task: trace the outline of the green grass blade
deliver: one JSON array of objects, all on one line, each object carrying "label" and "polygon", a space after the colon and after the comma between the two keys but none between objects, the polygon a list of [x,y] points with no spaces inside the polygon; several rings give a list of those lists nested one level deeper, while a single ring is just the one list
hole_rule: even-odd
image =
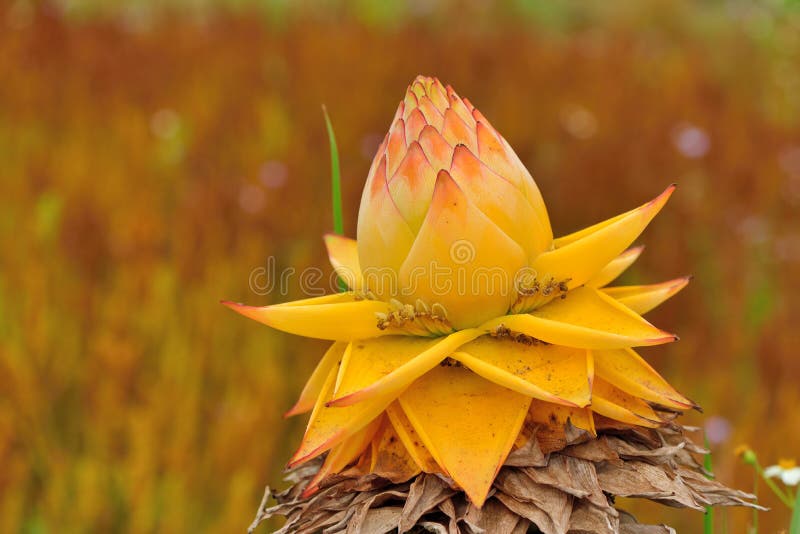
[{"label": "green grass blade", "polygon": [[[325,106],[323,104],[322,108],[326,126],[329,142],[331,158],[331,183],[334,232],[339,235],[344,235],[341,184],[341,175],[337,143],[333,128]],[[342,279],[338,277],[338,287],[340,292],[346,291],[347,287]]]},{"label": "green grass blade", "polygon": [[[712,507],[708,506],[705,511],[704,518],[704,534],[713,534],[714,528],[714,511]],[[708,478],[713,478],[713,469],[712,458],[710,450],[710,446],[707,436],[705,439],[705,448],[709,451],[704,458],[704,468],[709,473]]]},{"label": "green grass blade", "polygon": [[329,142],[331,158],[331,169],[332,199],[334,226],[334,233],[342,235],[344,231],[343,226],[343,216],[341,186],[341,175],[338,151],[336,139],[332,125],[325,106],[322,106]]},{"label": "green grass blade", "polygon": [[800,534],[800,491],[798,491],[795,500],[794,504],[794,508],[789,529],[789,534]]}]

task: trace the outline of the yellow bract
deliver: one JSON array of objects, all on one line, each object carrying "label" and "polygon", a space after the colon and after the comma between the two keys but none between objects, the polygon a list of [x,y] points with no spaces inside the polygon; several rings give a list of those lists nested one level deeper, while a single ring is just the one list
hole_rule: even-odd
[{"label": "yellow bract", "polygon": [[[632,347],[669,343],[678,339],[640,317],[685,287],[688,277],[652,285],[606,287],[637,259],[643,247],[628,248],[668,200],[675,186],[638,208],[562,238],[553,239],[548,215],[536,184],[506,142],[474,107],[434,79],[420,78],[410,87],[371,169],[362,200],[357,241],[339,236],[324,237],[332,266],[351,291],[262,308],[226,302],[235,311],[285,332],[333,341],[287,416],[312,410],[305,436],[290,465],[328,453],[322,468],[305,491],[310,495],[326,477],[349,466],[399,482],[422,472],[439,473],[464,490],[474,504],[480,507],[509,452],[530,438],[531,429],[542,429],[548,439],[563,443],[567,424],[593,435],[611,425],[655,427],[664,424],[665,410],[684,410],[695,405],[669,385]],[[452,275],[439,286],[427,269],[434,264]],[[477,288],[459,286],[464,281],[483,281]],[[484,275],[488,271],[503,275],[498,280]]]}]

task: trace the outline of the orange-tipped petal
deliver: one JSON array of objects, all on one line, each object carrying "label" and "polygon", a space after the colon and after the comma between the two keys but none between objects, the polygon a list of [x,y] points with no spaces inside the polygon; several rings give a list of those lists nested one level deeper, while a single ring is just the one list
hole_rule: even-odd
[{"label": "orange-tipped petal", "polygon": [[443,116],[443,112],[439,111],[430,98],[424,96],[419,99],[419,108],[428,124],[434,127],[439,131],[442,127],[444,118]]},{"label": "orange-tipped petal", "polygon": [[475,127],[475,120],[472,114],[471,106],[467,106],[463,98],[457,95],[453,89],[448,85],[446,89],[450,107],[457,116],[457,117],[461,119],[467,127],[471,129]]},{"label": "orange-tipped petal", "polygon": [[605,286],[619,276],[635,262],[644,250],[644,246],[640,245],[629,249],[625,251],[609,263],[599,272],[586,282],[587,287],[600,288]]},{"label": "orange-tipped petal", "polygon": [[382,338],[379,342],[360,340],[353,343],[352,354],[346,367],[342,369],[343,377],[337,398],[328,403],[331,406],[348,406],[361,403],[374,398],[396,395],[463,345],[484,333],[476,329],[468,329],[435,339],[406,336],[394,336]]},{"label": "orange-tipped petal", "polygon": [[[362,196],[358,222],[358,245],[359,261],[366,284],[378,273],[386,272],[396,280],[396,273],[414,242],[415,234],[411,230],[395,204],[390,192],[386,176],[386,160],[384,156],[378,166],[373,177],[370,177]],[[386,288],[388,292],[393,288]]]},{"label": "orange-tipped petal", "polygon": [[321,393],[331,369],[339,362],[348,344],[344,342],[334,342],[326,352],[311,375],[300,395],[299,399],[291,409],[284,414],[284,418],[307,412],[313,409]]},{"label": "orange-tipped petal", "polygon": [[464,145],[455,146],[450,170],[450,174],[464,194],[484,215],[492,221],[508,236],[521,246],[529,258],[534,258],[550,246],[552,237],[547,230],[541,227],[538,217],[528,200],[511,181],[497,174],[484,164]]},{"label": "orange-tipped petal", "polygon": [[392,176],[405,155],[407,145],[405,133],[405,122],[402,118],[393,123],[388,134],[385,163],[385,175]]},{"label": "orange-tipped petal", "polygon": [[444,138],[450,145],[454,147],[460,144],[464,144],[475,153],[477,153],[477,141],[474,129],[469,128],[456,112],[452,108],[445,111],[443,125],[441,133]]},{"label": "orange-tipped petal", "polygon": [[257,307],[225,301],[222,304],[245,316],[282,331],[306,337],[339,341],[348,341],[353,339],[377,337],[387,334],[378,328],[376,314],[389,312],[389,306],[383,302],[368,300],[357,300],[352,293],[342,293],[271,306]]},{"label": "orange-tipped petal", "polygon": [[412,112],[417,109],[418,103],[418,98],[414,91],[415,87],[413,83],[409,87],[405,95],[403,102],[404,109],[403,118],[405,120],[409,117]]},{"label": "orange-tipped petal", "polygon": [[401,406],[425,445],[445,472],[461,487],[476,506],[481,507],[496,476],[512,447],[525,419],[530,403],[529,398],[494,384],[462,367],[439,366],[414,383],[399,399]]},{"label": "orange-tipped petal", "polygon": [[693,407],[694,403],[679,393],[644,360],[634,351],[630,349],[620,349],[616,350],[593,351],[597,375],[607,382],[632,395],[663,406],[678,409],[687,409]]},{"label": "orange-tipped petal", "polygon": [[673,184],[653,200],[634,210],[556,241],[561,246],[538,256],[531,266],[541,280],[555,279],[557,281],[565,281],[570,289],[581,286],[598,273],[636,239],[664,205],[676,188]]},{"label": "orange-tipped petal", "polygon": [[381,426],[383,418],[376,418],[375,420],[351,436],[344,440],[338,445],[332,448],[320,469],[310,481],[304,490],[301,494],[301,498],[308,498],[319,490],[319,484],[329,475],[337,473],[341,471],[351,463],[367,448]]},{"label": "orange-tipped petal", "polygon": [[405,125],[405,135],[406,141],[410,146],[410,143],[418,139],[423,128],[428,124],[423,114],[419,108],[415,108],[409,115]]},{"label": "orange-tipped petal", "polygon": [[591,395],[589,384],[587,353],[586,349],[576,349],[554,345],[528,344],[508,339],[483,336],[461,347],[452,357],[485,378],[514,391],[538,399],[569,406],[585,406],[590,403]]},{"label": "orange-tipped petal", "polygon": [[355,291],[361,291],[363,282],[358,255],[358,249],[356,240],[333,234],[325,234],[324,239],[327,250],[330,263],[341,280],[351,289]]},{"label": "orange-tipped petal", "polygon": [[440,303],[446,311],[449,321],[456,328],[467,328],[505,313],[516,296],[513,291],[514,279],[507,273],[516,273],[525,265],[526,256],[521,247],[503,232],[472,203],[446,171],[439,171],[429,212],[400,271],[401,288],[410,293],[407,301],[414,302],[419,299],[428,304]]},{"label": "orange-tipped petal", "polygon": [[629,424],[650,427],[658,427],[664,423],[646,402],[612,385],[597,376],[593,386],[592,410],[597,413],[606,417]]},{"label": "orange-tipped petal", "polygon": [[538,227],[542,229],[547,238],[549,247],[553,237],[548,214],[542,197],[537,185],[519,158],[510,146],[476,109],[473,113],[479,117],[476,128],[479,157],[491,170],[515,184],[523,192],[533,208],[538,220]]},{"label": "orange-tipped petal", "polygon": [[441,135],[436,129],[431,126],[426,126],[420,134],[419,143],[432,166],[436,169],[445,169],[450,167],[453,155],[453,148]]},{"label": "orange-tipped petal", "polygon": [[550,343],[570,347],[592,349],[621,348],[662,344],[677,340],[676,336],[660,330],[626,307],[596,289],[584,287],[569,292],[566,299],[558,299],[528,314],[510,315],[491,320],[479,327],[488,331],[494,331],[501,327]]},{"label": "orange-tipped petal", "polygon": [[656,284],[648,285],[611,287],[601,290],[606,294],[638,313],[643,314],[648,312],[676,294],[685,287],[691,279],[691,277],[683,277]]},{"label": "orange-tipped petal", "polygon": [[325,405],[331,398],[337,377],[338,367],[334,366],[330,371],[322,391],[319,396],[311,415],[308,426],[300,446],[290,460],[289,466],[293,467],[316,457],[341,443],[361,430],[381,414],[395,397],[378,397],[353,406],[338,408],[330,408]]},{"label": "orange-tipped petal", "polygon": [[395,204],[411,230],[415,233],[419,231],[430,203],[436,180],[436,173],[430,164],[422,148],[418,142],[414,141],[409,146],[404,158],[393,175],[389,178],[389,189]]}]

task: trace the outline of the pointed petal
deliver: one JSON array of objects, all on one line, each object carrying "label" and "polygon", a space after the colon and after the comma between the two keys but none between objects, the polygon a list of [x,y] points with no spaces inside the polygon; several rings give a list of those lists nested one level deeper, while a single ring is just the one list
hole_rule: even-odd
[{"label": "pointed petal", "polygon": [[381,428],[373,440],[372,457],[370,472],[390,480],[394,483],[400,483],[408,480],[422,471],[403,443],[388,418],[384,417]]},{"label": "pointed petal", "polygon": [[[516,295],[513,286],[514,282],[508,274],[517,272],[525,265],[526,256],[521,247],[504,233],[473,204],[469,201],[447,171],[439,171],[429,212],[400,271],[401,289],[412,293],[408,301],[419,299],[428,304],[439,303],[444,306],[451,324],[457,329],[470,327],[490,318],[505,314]],[[470,236],[469,242],[463,236]]]},{"label": "pointed petal", "polygon": [[384,162],[386,165],[384,169],[384,175],[391,176],[397,168],[405,153],[407,145],[405,134],[405,123],[404,119],[400,119],[393,122],[388,135],[386,146],[386,158]]},{"label": "pointed petal", "polygon": [[362,290],[362,278],[360,265],[358,255],[358,249],[356,240],[333,234],[325,234],[324,239],[330,262],[335,271],[339,277],[351,290],[358,291]]},{"label": "pointed petal", "polygon": [[593,386],[592,411],[615,420],[630,424],[649,427],[658,427],[664,423],[646,402],[625,392],[602,379],[597,376]]},{"label": "pointed petal", "polygon": [[[427,338],[412,336],[395,335],[371,340],[358,340],[350,344],[343,358],[334,393],[334,399],[345,396],[369,386],[411,361],[422,353],[438,344],[441,338]],[[388,393],[391,389],[385,388],[378,393]],[[336,399],[331,405],[339,405]]]},{"label": "pointed petal", "polygon": [[441,471],[436,461],[422,442],[417,432],[407,417],[399,403],[395,401],[387,407],[386,412],[393,427],[406,449],[420,469],[427,473],[436,473]]},{"label": "pointed petal", "polygon": [[429,95],[433,103],[442,114],[449,106],[447,93],[444,87],[438,79],[434,79],[429,91]]},{"label": "pointed petal", "polygon": [[395,204],[388,187],[386,175],[386,157],[379,163],[374,176],[370,177],[361,199],[357,229],[359,261],[366,283],[370,281],[370,270],[387,270],[395,275],[404,260],[414,241],[415,237]]},{"label": "pointed petal", "polygon": [[465,492],[476,507],[482,505],[500,468],[511,449],[525,419],[530,403],[529,398],[489,382],[464,367],[438,366],[413,384],[399,399],[405,413],[426,446],[439,464]]},{"label": "pointed petal", "polygon": [[342,358],[344,351],[348,344],[344,342],[336,342],[330,346],[316,367],[301,393],[299,399],[291,409],[283,415],[285,418],[307,412],[313,409],[324,386],[327,378],[331,370],[339,361]]},{"label": "pointed petal", "polygon": [[643,245],[630,248],[609,263],[599,272],[586,282],[587,287],[599,288],[607,285],[619,276],[636,261],[644,249]]},{"label": "pointed petal", "polygon": [[428,124],[423,114],[419,108],[415,108],[409,115],[405,125],[405,139],[408,144],[418,139],[420,133],[424,127]]},{"label": "pointed petal", "polygon": [[534,258],[550,246],[552,237],[541,225],[537,216],[528,200],[512,182],[497,174],[484,164],[463,144],[455,147],[450,168],[450,174],[464,194],[477,208],[526,251],[529,258]]},{"label": "pointed petal", "polygon": [[592,278],[634,241],[664,205],[674,190],[675,186],[671,186],[654,200],[632,211],[561,239],[562,247],[541,254],[531,266],[541,281],[553,278],[558,281],[569,279],[568,288],[579,287]]},{"label": "pointed petal", "polygon": [[477,153],[476,135],[475,130],[469,127],[459,116],[457,112],[450,108],[444,114],[444,121],[441,133],[444,138],[450,145],[454,147],[462,143],[471,149],[474,153]]},{"label": "pointed petal", "polygon": [[472,115],[471,110],[460,97],[455,92],[449,85],[446,88],[447,95],[450,107],[461,120],[470,128],[475,128],[475,120]]},{"label": "pointed petal", "polygon": [[417,102],[426,95],[427,90],[426,89],[425,76],[418,75],[412,83],[410,89],[416,97]]},{"label": "pointed petal", "polygon": [[419,108],[426,120],[427,124],[432,126],[439,130],[443,127],[443,113],[439,111],[432,101],[426,96],[419,99]]},{"label": "pointed petal", "polygon": [[436,169],[444,169],[449,168],[452,160],[453,152],[453,148],[441,135],[436,129],[431,126],[426,126],[420,134],[419,143],[432,166]]},{"label": "pointed petal", "polygon": [[585,406],[590,403],[591,393],[587,371],[587,350],[551,345],[536,344],[530,345],[508,339],[483,336],[461,347],[452,357],[485,378],[514,391],[532,397],[550,402],[572,406]]},{"label": "pointed petal", "polygon": [[430,204],[436,179],[436,173],[430,164],[421,146],[417,141],[413,141],[409,146],[405,156],[394,174],[389,180],[389,189],[396,205],[412,232],[418,232]]},{"label": "pointed petal", "polygon": [[553,431],[562,432],[568,421],[576,427],[587,431],[596,436],[596,432],[590,408],[566,407],[543,401],[534,399],[531,404],[530,410],[528,416],[528,421],[535,424],[543,425],[549,428]]},{"label": "pointed petal", "polygon": [[634,311],[640,314],[647,313],[677,293],[689,283],[691,277],[683,277],[656,284],[648,285],[611,287],[602,289],[605,294],[610,296]]},{"label": "pointed petal", "polygon": [[489,321],[479,328],[493,331],[500,326],[552,344],[578,348],[599,349],[654,345],[675,341],[678,337],[658,329],[632,311],[596,289],[583,287],[571,291],[565,299],[558,299],[528,314],[509,315]]},{"label": "pointed petal", "polygon": [[226,301],[222,303],[240,314],[282,331],[311,338],[346,341],[352,339],[378,337],[386,334],[377,327],[376,313],[389,313],[389,306],[382,302],[370,300],[355,300],[354,293],[340,293],[331,295],[276,305],[260,307],[250,306]]},{"label": "pointed petal", "polygon": [[[403,103],[404,105],[404,118],[407,118],[414,109],[416,109],[418,103],[418,99],[415,93],[413,92],[415,88],[413,84],[408,87]],[[416,92],[420,92],[418,88]]]},{"label": "pointed petal", "polygon": [[330,408],[324,405],[331,398],[338,373],[338,366],[334,366],[330,371],[325,384],[312,413],[304,436],[300,446],[288,464],[292,467],[316,457],[339,444],[362,429],[379,416],[394,399],[393,397],[377,397],[356,405],[340,408]]},{"label": "pointed petal", "polygon": [[515,184],[525,195],[536,213],[539,225],[548,241],[549,248],[553,236],[548,214],[543,199],[536,183],[515,152],[502,136],[492,127],[478,110],[472,112],[477,118],[476,134],[479,149],[477,153],[483,162],[496,173]]},{"label": "pointed petal", "polygon": [[634,351],[630,349],[593,351],[597,376],[630,394],[648,401],[667,407],[679,409],[687,409],[693,407],[694,403],[679,393],[644,360]]},{"label": "pointed petal", "polygon": [[373,398],[387,396],[395,396],[417,379],[433,368],[463,345],[484,333],[477,329],[469,329],[453,333],[445,337],[431,339],[406,336],[388,336],[379,340],[360,340],[353,343],[352,354],[346,367],[342,370],[344,377],[338,391],[338,397],[329,403],[330,406],[348,406],[361,403]]},{"label": "pointed petal", "polygon": [[351,463],[369,446],[371,441],[375,436],[382,423],[383,418],[376,418],[375,420],[354,434],[344,440],[338,445],[332,448],[320,469],[310,481],[301,494],[301,498],[306,498],[312,495],[318,491],[320,483],[329,475],[337,473],[341,471]]}]

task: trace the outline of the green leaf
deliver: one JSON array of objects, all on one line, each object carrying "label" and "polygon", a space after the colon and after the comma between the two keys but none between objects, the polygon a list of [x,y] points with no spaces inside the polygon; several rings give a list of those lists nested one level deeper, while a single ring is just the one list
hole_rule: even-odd
[{"label": "green leaf", "polygon": [[800,534],[800,491],[798,491],[795,500],[794,504],[794,508],[789,529],[789,534]]}]

